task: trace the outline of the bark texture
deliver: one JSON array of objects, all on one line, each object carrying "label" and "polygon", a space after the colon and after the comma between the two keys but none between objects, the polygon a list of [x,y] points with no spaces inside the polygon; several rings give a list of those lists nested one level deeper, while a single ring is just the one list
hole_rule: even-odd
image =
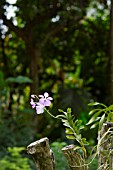
[{"label": "bark texture", "polygon": [[27,148],[27,153],[31,155],[32,155],[36,165],[37,170],[54,170],[55,168],[55,164],[54,155],[52,151],[49,146],[49,140],[46,136],[45,138],[43,138],[37,141],[30,144]]},{"label": "bark texture", "polygon": [[88,170],[87,166],[86,166],[84,161],[80,154],[75,150],[75,145],[72,144],[72,145],[67,146],[63,148],[62,147],[62,151],[67,160],[70,170]]},{"label": "bark texture", "polygon": [[[111,122],[107,122],[106,124],[105,122],[99,134],[98,135],[99,153],[98,151],[98,170],[113,170],[113,129],[110,130],[110,128],[113,128],[113,123]],[[109,133],[108,131],[109,129]]]}]

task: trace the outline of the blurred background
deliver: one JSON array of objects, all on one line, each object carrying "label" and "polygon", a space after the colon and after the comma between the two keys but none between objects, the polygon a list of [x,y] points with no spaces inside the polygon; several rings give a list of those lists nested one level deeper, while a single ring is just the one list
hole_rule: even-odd
[{"label": "blurred background", "polygon": [[[25,170],[34,169],[34,166],[31,160],[26,157],[24,147],[25,147],[32,142],[46,136],[49,138],[53,148],[57,150],[66,144],[73,143],[75,141],[68,141],[65,136],[65,131],[61,122],[52,118],[46,113],[40,115],[36,115],[35,110],[31,109],[30,102],[30,94],[43,94],[46,90],[54,99],[50,111],[55,116],[59,114],[58,109],[66,110],[66,108],[71,107],[73,115],[77,118],[82,120],[84,125],[89,119],[88,113],[91,108],[87,107],[89,102],[96,101],[109,105],[113,103],[113,4],[113,0],[68,0],[33,0],[0,0],[0,158],[2,158],[0,162],[1,170]],[[93,146],[96,142],[97,130],[89,130],[86,128],[82,133]],[[67,170],[67,167],[63,167],[59,164],[58,170]],[[21,157],[21,152],[26,158]],[[60,152],[56,154],[61,154]]]}]

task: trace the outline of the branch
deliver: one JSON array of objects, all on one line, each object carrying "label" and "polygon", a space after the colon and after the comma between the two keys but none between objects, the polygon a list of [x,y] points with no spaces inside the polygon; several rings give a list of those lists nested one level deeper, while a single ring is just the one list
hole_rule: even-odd
[{"label": "branch", "polygon": [[58,0],[54,0],[52,6],[52,8],[48,8],[48,11],[44,11],[46,12],[42,15],[39,14],[41,13],[37,13],[33,19],[34,20],[30,21],[32,26],[33,25],[34,25],[38,23],[39,24],[47,20],[56,16],[58,12],[59,11],[63,8],[62,7],[60,4],[58,7]]},{"label": "branch", "polygon": [[3,12],[3,9],[0,8],[0,19],[4,20],[3,21],[3,24],[7,26],[10,30],[15,32],[18,36],[23,38],[24,40],[25,37],[23,29],[17,27],[13,25],[12,21],[7,19]]},{"label": "branch", "polygon": [[[41,45],[42,47],[45,46],[45,45],[49,40],[51,37],[52,36],[56,35],[57,33],[61,31],[64,27],[69,26],[67,27],[72,26],[73,22],[75,26],[75,23],[82,19],[82,17],[79,17],[79,16],[75,18],[74,19],[69,21],[68,24],[65,20],[63,23],[63,20],[60,24],[56,25],[55,26],[55,27],[50,29],[51,31],[47,33],[45,38]],[[78,28],[77,26],[76,30]]]}]

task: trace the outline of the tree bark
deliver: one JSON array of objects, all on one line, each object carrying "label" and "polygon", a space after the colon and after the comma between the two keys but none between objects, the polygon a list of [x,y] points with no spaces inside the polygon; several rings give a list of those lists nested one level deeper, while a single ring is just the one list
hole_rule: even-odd
[{"label": "tree bark", "polygon": [[82,157],[77,151],[76,149],[75,151],[75,145],[72,144],[72,145],[67,146],[63,148],[62,147],[62,151],[67,160],[70,170],[88,170],[88,168],[86,164],[85,166],[85,162]]},{"label": "tree bark", "polygon": [[38,96],[39,90],[39,65],[40,55],[39,51],[35,48],[32,50],[33,52],[31,55],[32,57],[30,61],[31,61],[30,64],[30,76],[33,81],[33,83],[31,85],[31,91],[33,94],[37,94]]},{"label": "tree bark", "polygon": [[55,168],[55,164],[54,155],[52,151],[49,146],[49,140],[46,136],[45,138],[43,138],[37,141],[30,144],[27,148],[27,153],[33,156],[36,166],[37,170],[54,170]]},{"label": "tree bark", "polygon": [[[98,170],[113,170],[113,129],[110,130],[109,133],[106,134],[107,131],[108,133],[109,128],[113,128],[113,123],[109,122],[106,123],[105,122],[101,130],[98,135],[99,153],[98,151]],[[102,138],[103,136],[103,140]]]}]

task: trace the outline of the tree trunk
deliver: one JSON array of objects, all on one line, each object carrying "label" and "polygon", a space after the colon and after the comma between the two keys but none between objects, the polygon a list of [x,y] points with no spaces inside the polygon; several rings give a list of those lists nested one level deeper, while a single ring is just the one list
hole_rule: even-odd
[{"label": "tree trunk", "polygon": [[62,147],[62,151],[67,160],[70,170],[88,170],[88,168],[86,164],[85,166],[85,162],[81,155],[79,154],[77,150],[75,150],[75,145],[72,144],[72,145],[67,146],[63,148]]},{"label": "tree trunk", "polygon": [[39,77],[40,63],[40,59],[41,55],[40,53],[40,49],[39,49],[35,46],[32,45],[30,48],[28,45],[27,50],[27,52],[29,60],[28,63],[29,61],[30,73],[30,77],[33,81],[33,83],[31,85],[31,93],[33,94],[37,94],[38,96],[39,90]]},{"label": "tree trunk", "polygon": [[49,139],[45,137],[46,138],[43,138],[37,141],[30,144],[27,148],[27,150],[28,154],[32,155],[34,159],[36,166],[37,170],[54,170],[55,168],[55,164],[54,155],[52,151],[49,146]]},{"label": "tree trunk", "polygon": [[[105,123],[104,123],[102,128],[98,135],[98,143],[99,147],[98,158],[98,170],[113,170],[113,129],[110,130],[110,128],[113,128],[113,123],[109,122]],[[109,129],[109,133],[108,131]]]}]

